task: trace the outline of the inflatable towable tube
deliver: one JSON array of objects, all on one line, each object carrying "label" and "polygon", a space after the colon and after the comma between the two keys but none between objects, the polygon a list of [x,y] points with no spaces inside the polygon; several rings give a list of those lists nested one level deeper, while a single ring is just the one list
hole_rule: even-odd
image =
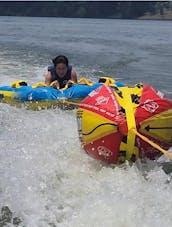
[{"label": "inflatable towable tube", "polygon": [[[49,86],[42,82],[37,83],[32,86],[27,85],[26,81],[22,80],[13,81],[10,86],[0,86],[0,102],[3,102],[20,107],[24,105],[27,108],[36,110],[54,107],[58,106],[59,107],[64,107],[70,109],[71,105],[69,105],[63,102],[65,100],[71,100],[77,103],[87,96],[91,91],[98,87],[102,85],[102,82],[94,83],[85,78],[81,78],[78,80],[78,84],[74,84],[70,87],[66,86],[65,88],[58,90],[53,87]],[[123,86],[120,82],[116,82],[108,77],[104,77],[105,82],[112,86],[116,85]],[[71,108],[74,108],[73,104]]]},{"label": "inflatable towable tube", "polygon": [[108,86],[104,85],[91,92],[79,105],[77,112],[78,131],[81,144],[86,153],[99,160],[109,163],[121,163],[126,160],[135,161],[136,159],[146,157],[150,159],[154,159],[160,155],[160,151],[142,139],[135,133],[136,131],[141,135],[145,136],[148,140],[153,142],[165,149],[172,147],[172,102],[161,93],[150,86],[146,84],[139,84],[134,87],[122,87],[120,88],[116,87],[112,88]]}]

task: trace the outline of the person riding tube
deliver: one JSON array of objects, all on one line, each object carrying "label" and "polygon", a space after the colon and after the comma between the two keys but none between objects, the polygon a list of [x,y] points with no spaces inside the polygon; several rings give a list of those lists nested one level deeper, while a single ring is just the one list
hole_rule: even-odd
[{"label": "person riding tube", "polygon": [[77,83],[77,75],[75,70],[72,66],[68,64],[68,59],[67,57],[63,55],[60,55],[58,56],[52,60],[53,64],[54,65],[48,66],[48,71],[45,76],[45,84],[48,84],[46,85],[51,86],[57,89],[61,89],[68,85],[69,86],[70,86],[74,83]]}]

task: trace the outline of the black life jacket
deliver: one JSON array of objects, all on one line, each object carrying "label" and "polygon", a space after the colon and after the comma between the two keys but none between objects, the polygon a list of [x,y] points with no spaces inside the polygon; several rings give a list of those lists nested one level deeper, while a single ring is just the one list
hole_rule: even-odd
[{"label": "black life jacket", "polygon": [[59,87],[60,89],[65,87],[65,86],[70,79],[71,81],[71,75],[72,67],[73,66],[69,65],[66,73],[64,77],[62,78],[60,78],[56,72],[55,67],[56,66],[50,65],[52,66],[48,66],[48,71],[51,72],[51,77],[52,75],[51,80],[51,82],[55,81],[56,79],[59,83]]}]

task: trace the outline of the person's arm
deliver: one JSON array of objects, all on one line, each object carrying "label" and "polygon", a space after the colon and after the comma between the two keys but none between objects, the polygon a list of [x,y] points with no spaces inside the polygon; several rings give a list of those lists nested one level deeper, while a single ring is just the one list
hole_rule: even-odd
[{"label": "person's arm", "polygon": [[76,72],[74,68],[72,68],[71,75],[71,80],[75,83],[77,83],[77,76]]},{"label": "person's arm", "polygon": [[45,76],[45,84],[47,84],[49,86],[51,83],[51,73],[52,72],[48,71]]},{"label": "person's arm", "polygon": [[54,88],[59,89],[59,84],[57,80],[56,80],[51,83],[51,76],[52,78],[51,73],[49,70],[45,76],[45,84],[49,85],[47,86],[52,86]]}]

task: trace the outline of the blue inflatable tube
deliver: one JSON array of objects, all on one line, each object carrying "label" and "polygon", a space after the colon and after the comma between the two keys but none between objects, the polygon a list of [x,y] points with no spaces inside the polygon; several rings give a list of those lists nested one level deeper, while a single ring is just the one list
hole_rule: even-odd
[{"label": "blue inflatable tube", "polygon": [[[58,101],[66,99],[67,100],[71,100],[75,102],[79,101],[83,99],[92,91],[101,86],[102,86],[102,83],[91,83],[91,85],[83,84],[74,84],[70,87],[65,89],[58,90],[52,87],[46,86],[45,84],[41,83],[40,84],[40,85],[35,87],[33,86],[29,86],[26,84],[23,86],[1,86],[0,89],[0,101],[3,102],[8,103],[13,105],[15,103],[24,103],[28,105],[28,103],[31,103],[38,102],[38,106],[39,104],[44,102],[44,106],[50,106],[50,103],[54,103]],[[120,87],[124,86],[123,84],[119,82],[114,82],[116,86]],[[20,84],[18,82],[13,84],[17,85]]]}]

